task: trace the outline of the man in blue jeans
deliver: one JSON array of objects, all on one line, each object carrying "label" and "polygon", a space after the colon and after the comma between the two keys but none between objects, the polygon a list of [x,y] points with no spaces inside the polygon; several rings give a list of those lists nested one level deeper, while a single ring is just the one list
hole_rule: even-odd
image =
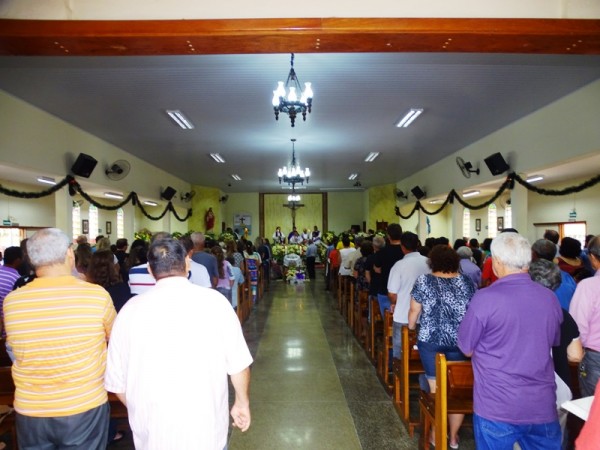
[{"label": "man in blue jeans", "polygon": [[477,450],[512,450],[516,441],[523,450],[537,449],[556,450],[561,449],[561,431],[557,415],[555,385],[551,347],[559,345],[562,316],[560,305],[552,291],[532,281],[527,272],[531,257],[531,247],[525,238],[516,233],[509,232],[501,234],[492,241],[493,270],[499,278],[493,285],[477,292],[472,299],[458,332],[458,346],[465,355],[472,357],[475,380],[474,389],[474,431]]}]

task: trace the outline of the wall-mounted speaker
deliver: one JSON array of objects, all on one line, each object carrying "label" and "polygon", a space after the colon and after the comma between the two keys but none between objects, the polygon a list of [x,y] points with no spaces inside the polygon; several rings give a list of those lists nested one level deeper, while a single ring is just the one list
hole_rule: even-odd
[{"label": "wall-mounted speaker", "polygon": [[169,201],[173,198],[177,191],[173,188],[170,186],[169,186],[161,193],[161,197],[165,200]]},{"label": "wall-mounted speaker", "polygon": [[83,153],[80,153],[71,168],[71,171],[74,175],[86,178],[89,178],[94,169],[97,164],[97,160],[91,156]]},{"label": "wall-mounted speaker", "polygon": [[493,176],[499,175],[509,170],[509,166],[500,153],[496,153],[484,159],[484,161],[492,174]]},{"label": "wall-mounted speaker", "polygon": [[424,197],[425,197],[426,194],[425,193],[419,186],[415,186],[415,187],[411,189],[412,194],[419,200]]}]

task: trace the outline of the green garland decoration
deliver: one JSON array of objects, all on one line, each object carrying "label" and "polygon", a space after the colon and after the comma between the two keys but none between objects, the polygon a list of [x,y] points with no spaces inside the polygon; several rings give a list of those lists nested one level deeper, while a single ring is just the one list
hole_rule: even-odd
[{"label": "green garland decoration", "polygon": [[48,189],[44,191],[38,192],[21,192],[5,188],[0,184],[0,193],[8,196],[20,198],[34,199],[39,198],[45,197],[51,195],[64,187],[69,184],[73,177],[67,176],[55,185]]},{"label": "green garland decoration", "polygon": [[437,215],[450,203],[455,199],[463,206],[471,210],[476,210],[485,208],[496,201],[507,189],[513,190],[515,181],[516,181],[528,190],[542,195],[553,196],[562,196],[583,191],[594,186],[600,182],[600,175],[595,176],[579,185],[565,188],[566,189],[556,190],[539,188],[529,183],[513,171],[507,177],[496,193],[488,200],[482,204],[476,205],[470,204],[464,201],[456,191],[452,189],[442,205],[434,211],[427,211],[418,200],[409,214],[405,216],[400,211],[398,206],[395,207],[395,214],[405,220],[409,219],[413,214],[419,210],[423,211],[426,215]]},{"label": "green garland decoration", "polygon": [[192,216],[192,209],[188,209],[187,213],[184,217],[180,217],[172,203],[169,201],[163,212],[158,216],[151,216],[143,207],[136,193],[132,192],[121,202],[116,205],[104,205],[98,202],[88,195],[74,177],[68,174],[65,178],[47,190],[39,192],[25,192],[8,189],[0,185],[0,194],[18,198],[35,199],[45,197],[53,194],[68,185],[69,193],[72,196],[78,193],[87,201],[91,204],[100,209],[107,210],[117,210],[130,202],[134,205],[138,207],[144,216],[151,220],[157,221],[163,218],[167,212],[171,212],[177,220],[183,222]]},{"label": "green garland decoration", "polygon": [[539,188],[532,185],[515,173],[512,173],[511,175],[515,181],[516,181],[527,189],[531,191],[535,192],[541,195],[556,196],[561,196],[568,195],[574,193],[580,192],[593,186],[600,183],[600,174],[592,178],[577,186],[573,186],[560,190],[555,190]]}]

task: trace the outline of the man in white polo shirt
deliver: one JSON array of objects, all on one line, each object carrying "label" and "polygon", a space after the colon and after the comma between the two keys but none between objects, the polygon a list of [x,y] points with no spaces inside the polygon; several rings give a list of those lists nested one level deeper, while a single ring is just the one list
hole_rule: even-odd
[{"label": "man in white polo shirt", "polygon": [[[235,401],[231,410],[234,426],[245,432],[250,426],[249,388],[251,356],[244,338],[239,321],[229,301],[216,290],[195,285],[187,279],[189,266],[186,260],[187,252],[181,243],[171,237],[155,240],[150,246],[148,261],[150,271],[157,281],[155,286],[148,291],[129,300],[120,312],[112,331],[109,345],[105,386],[108,391],[114,392],[127,407],[135,445],[137,449],[218,450],[226,449],[229,424],[228,415],[228,375],[235,390]],[[159,355],[168,355],[167,360]]]},{"label": "man in white polo shirt", "polygon": [[409,232],[405,232],[401,235],[400,244],[405,257],[395,263],[390,272],[387,287],[393,313],[393,358],[399,359],[401,355],[401,329],[402,325],[408,324],[408,313],[410,308],[411,292],[417,278],[421,275],[426,274],[431,272],[428,262],[428,259],[417,252],[419,241],[417,234]]}]

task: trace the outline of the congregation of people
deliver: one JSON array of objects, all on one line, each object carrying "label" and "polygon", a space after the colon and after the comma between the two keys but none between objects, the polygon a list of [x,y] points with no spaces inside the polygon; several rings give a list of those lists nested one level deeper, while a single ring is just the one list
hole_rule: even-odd
[{"label": "congregation of people", "polygon": [[[55,448],[101,449],[124,436],[110,418],[107,392],[113,392],[127,407],[135,448],[158,449],[226,448],[229,422],[246,432],[251,422],[249,392],[251,358],[237,315],[237,285],[248,279],[254,296],[260,267],[268,287],[273,261],[270,239],[215,242],[198,232],[176,239],[167,233],[155,233],[151,241],[118,239],[113,247],[107,237],[98,236],[92,246],[83,235],[74,245],[63,231],[53,228],[40,230],[18,247],[6,247],[0,273],[0,319],[16,388],[14,402],[19,449]],[[316,278],[317,246],[326,246],[324,269],[326,290],[340,276],[354,284],[355,299],[363,292],[378,305],[381,317],[388,311],[393,315],[392,360],[402,358],[402,326],[414,331],[424,371],[420,389],[436,393],[436,354],[443,353],[448,361],[471,360],[475,379],[473,395],[473,433],[477,449],[512,449],[516,443],[523,449],[563,449],[574,436],[567,436],[566,413],[559,405],[579,391],[581,396],[594,396],[600,374],[600,236],[587,236],[585,244],[551,230],[532,244],[512,228],[480,244],[476,239],[429,238],[424,242],[397,224],[390,224],[384,233],[345,233],[326,244],[318,227],[283,234],[278,226],[272,237],[273,244],[306,244],[305,262],[309,279]],[[577,439],[577,450],[598,449],[599,409],[596,401],[589,421]],[[459,449],[463,413],[448,416],[448,446]],[[234,405],[228,406],[228,381],[235,391]],[[162,364],[156,354],[169,355],[170,364]],[[576,380],[570,369],[572,363],[580,364]],[[434,429],[421,431],[434,443]],[[372,320],[376,311],[370,310],[364,321]],[[165,339],[155,340],[158,331]]]},{"label": "congregation of people", "polygon": [[[175,239],[168,233],[155,233],[150,242],[136,240],[129,246],[127,239],[118,239],[113,247],[108,238],[99,235],[92,246],[81,235],[74,244],[62,230],[50,228],[40,230],[16,247],[6,247],[0,273],[0,315],[6,352],[12,361],[11,369],[15,387],[14,401],[16,432],[20,449],[67,448],[84,450],[99,449],[123,439],[125,431],[117,430],[117,420],[111,419],[107,392],[112,392],[126,407],[135,446],[142,449],[192,448],[222,449],[226,447],[229,430],[228,409],[234,426],[245,432],[250,426],[249,386],[251,357],[236,312],[237,284],[257,278],[258,267],[270,261],[270,251],[263,240],[228,242],[226,247],[207,240],[201,232]],[[235,392],[234,405],[228,408],[228,378]],[[163,364],[157,354],[169,355],[174,364]],[[158,331],[164,339],[154,339]]]},{"label": "congregation of people", "polygon": [[[558,232],[548,229],[543,238],[531,244],[514,229],[506,229],[494,239],[486,239],[480,247],[477,239],[458,238],[453,244],[445,237],[427,239],[423,246],[415,233],[403,232],[400,224],[390,224],[384,236],[351,236],[348,232],[330,244],[327,252],[329,276],[327,287],[346,277],[353,286],[355,304],[363,291],[378,304],[382,318],[387,310],[393,314],[392,361],[401,359],[401,328],[405,326],[417,333],[417,346],[425,373],[419,381],[423,391],[436,392],[436,354],[443,353],[448,361],[471,360],[475,379],[473,398],[475,444],[478,449],[512,449],[515,443],[523,449],[537,448],[564,449],[576,436],[568,436],[566,411],[560,408],[561,404],[576,395],[593,396],[600,373],[600,285],[600,236],[587,235],[584,247],[574,238],[564,236],[560,242]],[[451,414],[448,418],[448,446],[459,449],[459,433],[464,414]],[[585,426],[577,442],[577,449],[600,448],[600,441],[587,438],[593,426]],[[579,363],[577,377],[572,377],[571,364]],[[432,428],[428,440],[433,446],[435,433]],[[367,317],[372,320],[374,312],[370,310]],[[366,324],[361,339],[365,339]]]}]

